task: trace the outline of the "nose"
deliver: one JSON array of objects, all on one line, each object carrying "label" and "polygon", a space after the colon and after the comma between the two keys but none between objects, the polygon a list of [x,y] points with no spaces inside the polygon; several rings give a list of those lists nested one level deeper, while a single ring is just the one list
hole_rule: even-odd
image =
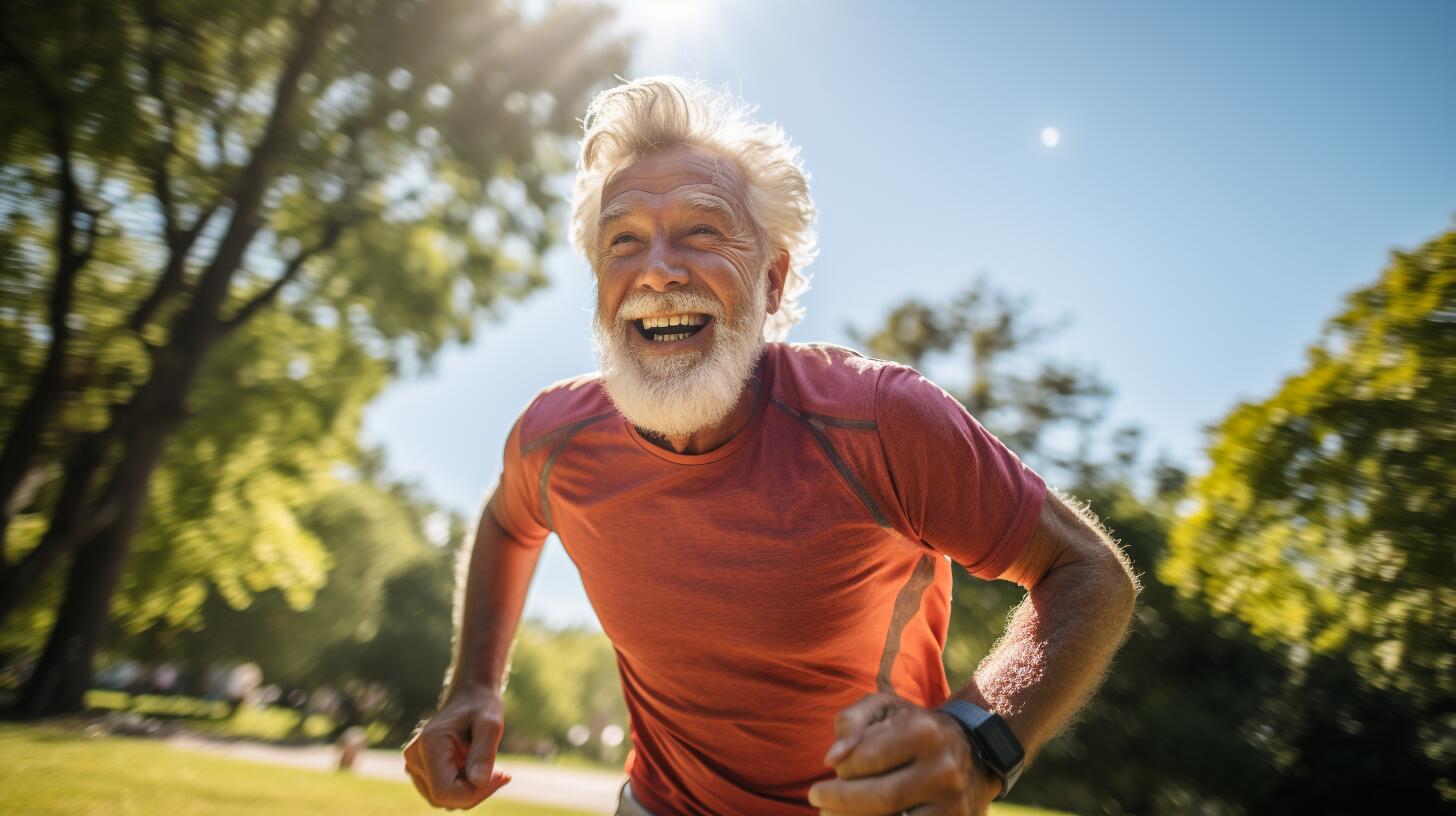
[{"label": "nose", "polygon": [[683,286],[688,283],[689,276],[686,267],[682,265],[672,248],[671,242],[662,236],[654,237],[644,258],[644,262],[635,285],[640,288],[648,288],[657,292],[665,292],[670,288]]}]

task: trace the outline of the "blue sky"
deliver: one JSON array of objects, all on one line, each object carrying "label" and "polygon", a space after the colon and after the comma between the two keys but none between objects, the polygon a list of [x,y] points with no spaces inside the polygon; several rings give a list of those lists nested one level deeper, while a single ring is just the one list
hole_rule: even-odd
[{"label": "blue sky", "polygon": [[[1239,400],[1264,396],[1301,365],[1304,350],[1349,290],[1373,280],[1393,248],[1408,248],[1452,226],[1456,191],[1456,3],[885,3],[794,0],[684,3],[673,0],[620,0],[624,26],[639,32],[632,76],[675,72],[733,88],[800,143],[820,212],[821,247],[805,317],[790,339],[849,343],[846,326],[872,326],[891,305],[909,296],[933,298],[955,291],[979,273],[1032,301],[1034,315],[1073,321],[1044,351],[1091,367],[1117,389],[1112,420],[1139,423],[1148,431],[1149,447],[1200,468],[1203,429]],[[586,263],[562,247],[547,258],[553,285],[481,330],[472,346],[443,353],[432,373],[395,384],[368,412],[365,437],[386,447],[396,473],[420,480],[435,497],[471,516],[499,470],[501,445],[512,421],[537,390],[555,380],[595,368],[586,336],[592,295]],[[560,624],[595,623],[569,560],[552,539],[527,600],[527,613]],[[1038,135],[1046,125],[1060,128],[1061,144],[1043,147]]]}]

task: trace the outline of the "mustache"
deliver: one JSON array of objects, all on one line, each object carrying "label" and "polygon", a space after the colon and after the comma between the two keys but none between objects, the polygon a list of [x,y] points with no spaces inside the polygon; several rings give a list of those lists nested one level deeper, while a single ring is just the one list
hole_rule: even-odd
[{"label": "mustache", "polygon": [[723,306],[717,299],[697,291],[670,290],[666,292],[638,292],[628,296],[619,306],[616,318],[618,322],[628,322],[650,316],[666,313],[699,313],[708,315],[716,320],[721,320],[724,316]]}]

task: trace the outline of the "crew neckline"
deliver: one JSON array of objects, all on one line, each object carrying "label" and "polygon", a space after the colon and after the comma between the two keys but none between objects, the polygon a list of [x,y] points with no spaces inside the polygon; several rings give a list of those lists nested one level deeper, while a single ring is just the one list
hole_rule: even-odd
[{"label": "crew neckline", "polygon": [[685,465],[704,465],[719,461],[731,455],[744,446],[757,432],[762,423],[773,385],[772,380],[774,367],[768,363],[772,348],[766,345],[751,378],[760,384],[755,395],[756,404],[747,424],[725,443],[712,450],[698,454],[682,454],[656,445],[644,437],[631,422],[619,414],[619,420],[632,440],[645,451],[665,461]]}]

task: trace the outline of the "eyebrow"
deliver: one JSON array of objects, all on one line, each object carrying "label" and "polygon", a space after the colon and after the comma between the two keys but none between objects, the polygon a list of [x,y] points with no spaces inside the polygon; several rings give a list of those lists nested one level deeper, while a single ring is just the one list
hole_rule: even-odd
[{"label": "eyebrow", "polygon": [[[684,197],[684,202],[688,208],[694,211],[707,213],[723,219],[732,226],[735,231],[739,228],[739,219],[734,210],[719,197],[701,193],[691,193]],[[634,210],[628,202],[617,201],[609,205],[600,212],[597,224],[598,234],[605,233],[612,223],[632,214]]]},{"label": "eyebrow", "polygon": [[686,198],[686,203],[690,209],[715,215],[725,220],[736,229],[738,225],[738,219],[737,215],[728,204],[718,197],[701,193],[691,193]]},{"label": "eyebrow", "polygon": [[631,214],[632,210],[629,204],[620,201],[611,204],[602,210],[599,217],[597,225],[599,233],[605,232],[608,226],[613,222]]}]

